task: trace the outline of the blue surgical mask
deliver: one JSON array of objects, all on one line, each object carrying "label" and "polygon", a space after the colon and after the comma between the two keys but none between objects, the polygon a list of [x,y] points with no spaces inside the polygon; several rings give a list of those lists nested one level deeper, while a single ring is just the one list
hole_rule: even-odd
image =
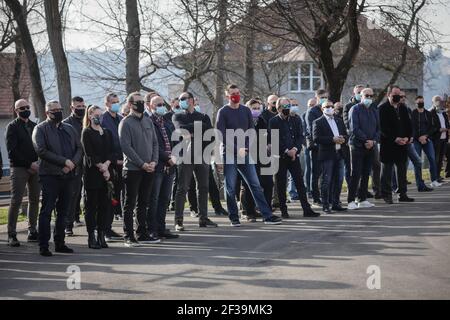
[{"label": "blue surgical mask", "polygon": [[183,100],[185,101],[180,101],[180,103],[179,103],[181,108],[184,110],[187,110],[189,108],[189,104],[187,100]]},{"label": "blue surgical mask", "polygon": [[327,99],[329,98],[321,98],[320,101],[320,105],[322,105],[329,100]]},{"label": "blue surgical mask", "polygon": [[370,107],[372,105],[373,101],[374,100],[370,99],[366,98],[367,99],[364,99],[363,103],[366,107]]},{"label": "blue surgical mask", "polygon": [[177,114],[184,113],[184,110],[181,108],[176,108],[172,110],[175,112],[173,113]]},{"label": "blue surgical mask", "polygon": [[201,109],[199,105],[197,105],[194,107],[195,111],[200,112],[201,112]]},{"label": "blue surgical mask", "polygon": [[291,112],[296,114],[299,115],[300,115],[300,108],[297,106],[292,106],[291,108]]},{"label": "blue surgical mask", "polygon": [[156,114],[160,116],[162,116],[166,114],[167,112],[167,108],[163,106],[161,107],[157,107],[155,111]]},{"label": "blue surgical mask", "polygon": [[114,103],[116,104],[112,104],[111,109],[111,111],[115,113],[119,113],[120,109],[120,104],[118,103]]},{"label": "blue surgical mask", "polygon": [[356,102],[357,101],[361,101],[362,97],[362,95],[360,94],[356,94],[355,97]]}]

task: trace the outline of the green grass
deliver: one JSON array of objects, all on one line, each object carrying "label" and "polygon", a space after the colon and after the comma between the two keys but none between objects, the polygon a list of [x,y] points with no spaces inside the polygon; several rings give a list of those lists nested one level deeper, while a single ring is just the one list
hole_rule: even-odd
[{"label": "green grass", "polygon": [[[4,225],[7,224],[8,218],[8,207],[2,207],[4,208],[0,208],[0,225]],[[27,217],[23,215],[19,215],[18,220],[18,222],[21,222],[26,221]]]}]

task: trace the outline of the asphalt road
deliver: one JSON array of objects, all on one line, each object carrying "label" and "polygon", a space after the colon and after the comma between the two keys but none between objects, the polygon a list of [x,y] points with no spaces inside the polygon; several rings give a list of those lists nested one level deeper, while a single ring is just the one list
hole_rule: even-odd
[{"label": "asphalt road", "polygon": [[[77,228],[74,232],[80,236],[68,239],[68,245],[77,250],[75,255],[59,255],[49,258],[40,257],[36,246],[22,242],[22,248],[13,249],[6,246],[6,226],[0,226],[0,299],[238,299],[450,299],[450,183],[434,192],[425,194],[410,193],[417,201],[412,204],[398,204],[387,206],[378,200],[374,209],[324,216],[318,219],[304,219],[297,204],[290,207],[293,217],[280,226],[265,226],[261,223],[245,224],[239,229],[229,227],[227,218],[211,217],[221,225],[218,229],[199,230],[192,218],[186,218],[188,230],[179,239],[141,248],[127,249],[120,243],[111,245],[110,249],[95,251],[87,248],[84,228]],[[67,268],[74,265],[81,270],[81,290],[69,290]],[[378,276],[367,273],[369,266],[379,271],[380,289],[369,289],[367,283],[369,277]],[[19,240],[25,240],[25,226],[22,222]],[[174,215],[168,215],[168,221],[172,221]],[[119,232],[120,224],[116,223],[115,227]]]}]

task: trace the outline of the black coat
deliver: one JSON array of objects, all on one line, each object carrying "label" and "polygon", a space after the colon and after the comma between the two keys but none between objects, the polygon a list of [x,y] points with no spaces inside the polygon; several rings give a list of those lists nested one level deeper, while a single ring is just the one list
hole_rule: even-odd
[{"label": "black coat", "polygon": [[[279,115],[272,118],[269,123],[269,134],[271,137],[272,144],[273,144],[274,134],[273,130],[278,129],[279,131],[279,154],[282,158],[286,156],[284,151],[293,149],[294,147],[298,149],[297,154],[300,154],[305,139],[303,135],[303,131],[301,123],[300,117],[296,116],[290,116],[286,119],[282,119],[280,115]],[[272,150],[276,154],[277,150]]]},{"label": "black coat", "polygon": [[398,105],[398,111],[387,101],[379,106],[380,130],[381,135],[380,138],[380,162],[387,163],[407,160],[407,145],[401,146],[394,141],[398,138],[412,138],[412,126],[408,111],[406,106],[401,104]]},{"label": "black coat", "polygon": [[38,156],[33,146],[32,137],[27,130],[26,125],[30,128],[32,133],[36,123],[29,120],[27,123],[18,118],[13,121],[9,123],[6,129],[6,145],[10,162],[10,167],[19,167],[30,168],[32,163],[38,161]]},{"label": "black coat", "polygon": [[[336,145],[334,142],[334,134],[325,116],[321,117],[313,122],[313,140],[316,145],[318,145],[318,155],[319,161],[332,160],[336,160],[339,153],[344,159],[343,147],[346,147],[342,144],[340,151],[336,150]],[[348,135],[343,120],[339,117],[333,117],[336,123],[339,131],[339,135],[345,138],[346,142],[344,143],[347,144],[348,142]]]},{"label": "black coat", "polygon": [[[431,139],[433,136],[436,130],[437,129],[433,126],[432,115],[429,110],[425,110],[421,113],[416,109],[412,111],[411,116],[412,125],[413,131],[413,136],[415,140],[418,140],[418,138],[424,135],[426,135]],[[426,124],[424,125],[420,122],[420,118],[424,120]]]},{"label": "black coat", "polygon": [[[158,140],[159,152],[158,163],[156,168],[156,172],[163,172],[164,168],[165,168],[167,163],[170,159],[169,155],[165,152],[165,143],[161,129],[158,124],[154,121],[154,117],[152,114],[151,118],[154,123],[155,130]],[[175,130],[175,128],[171,120],[167,120],[166,117],[163,117],[164,121],[164,126],[172,150],[174,146],[174,143],[171,138],[172,134]],[[175,167],[171,167],[171,173],[174,173]]]},{"label": "black coat", "polygon": [[[440,130],[441,126],[439,118],[437,112],[435,108],[433,108],[430,112],[431,114],[432,120],[432,127],[434,128],[434,132],[432,136],[430,138],[434,141],[440,140],[441,134]],[[449,129],[450,127],[449,120],[448,116],[446,112],[443,112],[446,128]],[[449,135],[447,131],[446,136],[446,141],[449,137]]]}]

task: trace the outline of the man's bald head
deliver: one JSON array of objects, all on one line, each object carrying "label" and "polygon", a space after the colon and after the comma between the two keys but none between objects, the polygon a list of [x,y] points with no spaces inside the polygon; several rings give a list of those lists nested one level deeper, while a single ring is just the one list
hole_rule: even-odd
[{"label": "man's bald head", "polygon": [[15,102],[15,110],[16,110],[23,107],[30,106],[29,102],[28,101],[24,99],[20,99]]}]

